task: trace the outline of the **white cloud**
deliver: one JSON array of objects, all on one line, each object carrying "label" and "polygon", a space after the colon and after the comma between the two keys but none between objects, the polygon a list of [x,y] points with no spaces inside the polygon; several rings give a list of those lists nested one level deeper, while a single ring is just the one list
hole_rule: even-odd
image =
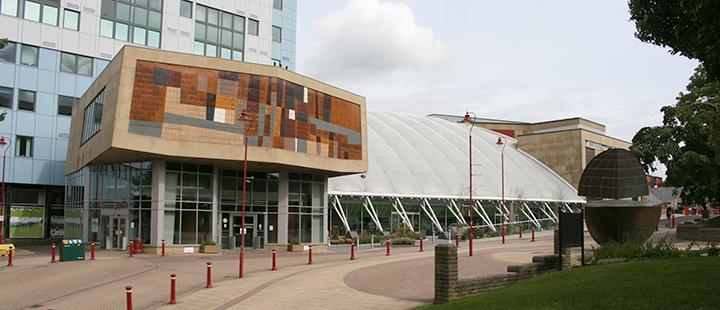
[{"label": "white cloud", "polygon": [[425,71],[439,68],[448,59],[449,49],[446,44],[437,38],[433,31],[417,24],[412,9],[404,3],[391,3],[378,0],[350,0],[341,10],[329,13],[322,17],[317,24],[317,37],[319,41],[314,50],[309,53],[301,64],[302,69],[311,75],[323,79],[352,81],[367,80],[379,76],[405,71]]}]

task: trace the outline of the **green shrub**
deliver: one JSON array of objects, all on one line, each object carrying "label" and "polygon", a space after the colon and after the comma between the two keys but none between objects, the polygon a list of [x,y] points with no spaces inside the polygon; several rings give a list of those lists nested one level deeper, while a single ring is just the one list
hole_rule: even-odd
[{"label": "green shrub", "polygon": [[298,240],[294,239],[292,240],[290,240],[289,244],[294,245],[300,245],[300,242]]},{"label": "green shrub", "polygon": [[390,241],[392,245],[414,245],[415,243],[415,239],[406,237],[393,237],[395,238],[391,238]]},{"label": "green shrub", "polygon": [[201,246],[213,246],[217,244],[212,240],[204,240],[201,242]]},{"label": "green shrub", "polygon": [[363,231],[359,236],[360,243],[364,244],[368,244],[372,242],[373,238],[376,244],[381,242],[384,241],[384,237],[381,233],[376,233],[374,234],[368,231]]},{"label": "green shrub", "polygon": [[593,248],[593,260],[595,261],[603,259],[614,258],[639,259],[640,258],[666,258],[689,257],[694,257],[701,256],[703,253],[720,255],[720,248],[711,245],[697,249],[692,249],[698,244],[692,243],[685,249],[680,249],[675,246],[664,237],[656,243],[650,242],[631,242],[619,243],[611,240],[604,245],[598,248]]},{"label": "green shrub", "polygon": [[411,230],[410,228],[404,225],[401,225],[396,231],[391,234],[391,238],[408,238],[414,240],[418,239],[419,235]]}]

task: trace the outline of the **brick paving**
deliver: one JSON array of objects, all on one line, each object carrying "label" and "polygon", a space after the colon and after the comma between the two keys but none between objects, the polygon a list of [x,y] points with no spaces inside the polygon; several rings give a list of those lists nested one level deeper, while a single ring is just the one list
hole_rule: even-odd
[{"label": "brick paving", "polygon": [[[357,261],[350,261],[348,252],[325,251],[314,249],[314,265],[307,266],[307,253],[278,252],[279,271],[271,271],[270,250],[246,251],[245,279],[237,279],[238,265],[237,252],[227,252],[223,255],[156,256],[138,255],[130,260],[124,252],[98,251],[98,260],[50,264],[48,254],[16,256],[13,267],[6,267],[6,257],[0,264],[0,276],[4,289],[0,289],[1,309],[122,309],[125,304],[124,285],[133,284],[135,310],[165,307],[169,297],[169,273],[176,273],[178,280],[178,304],[167,308],[190,309],[228,309],[245,308],[262,309],[289,308],[304,309],[325,307],[331,309],[404,309],[431,302],[433,295],[433,246],[427,241],[425,253],[418,253],[418,247],[395,247],[390,257],[386,257],[383,248],[359,252]],[[528,237],[518,241],[517,235],[508,237],[507,245],[502,245],[497,237],[475,241],[475,256],[467,256],[467,242],[463,242],[459,251],[459,270],[461,278],[501,273],[505,273],[507,265],[528,262],[533,255],[552,253],[552,231],[537,232],[537,241],[531,243]],[[213,289],[204,289],[206,260],[213,263]],[[670,232],[662,229],[655,236]]]}]

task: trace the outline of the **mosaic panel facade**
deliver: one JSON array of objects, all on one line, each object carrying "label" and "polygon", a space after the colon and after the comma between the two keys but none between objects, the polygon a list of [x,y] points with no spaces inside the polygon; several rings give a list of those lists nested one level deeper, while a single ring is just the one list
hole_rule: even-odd
[{"label": "mosaic panel facade", "polygon": [[[248,146],[282,149],[331,158],[357,160],[362,160],[362,140],[361,109],[360,105],[296,84],[274,77],[185,66],[137,60],[130,114],[129,133],[147,135],[166,139],[196,141],[224,144],[243,145],[243,134],[248,136]],[[249,117],[242,117],[241,112],[246,112]]]}]

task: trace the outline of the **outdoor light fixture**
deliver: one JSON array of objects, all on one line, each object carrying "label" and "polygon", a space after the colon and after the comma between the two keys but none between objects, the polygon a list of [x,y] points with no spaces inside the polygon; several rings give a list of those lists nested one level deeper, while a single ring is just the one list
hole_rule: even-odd
[{"label": "outdoor light fixture", "polygon": [[[4,215],[5,209],[5,168],[6,162],[7,152],[10,148],[10,144],[12,141],[8,138],[1,136],[0,139],[0,146],[4,147],[3,155],[2,172],[2,184],[0,192],[0,207]],[[4,237],[0,226],[0,244],[2,244]],[[1,218],[0,221],[1,223]]]},{"label": "outdoor light fixture", "polygon": [[501,231],[502,239],[502,243],[505,244],[505,216],[504,185],[504,153],[505,143],[503,137],[498,137],[496,143],[501,149],[501,205],[501,220],[502,226]]},{"label": "outdoor light fixture", "polygon": [[248,141],[247,134],[254,124],[256,119],[251,116],[257,115],[243,110],[237,120],[246,122],[245,125],[243,135],[244,149],[243,172],[243,185],[242,198],[241,231],[241,244],[239,256],[239,277],[243,279],[244,273],[244,258],[245,236],[245,221],[246,199],[246,189],[248,181],[247,172],[247,163]]},{"label": "outdoor light fixture", "polygon": [[[469,226],[469,256],[473,256],[473,236],[472,232],[473,226],[473,211],[472,186],[473,169],[472,152],[472,131],[475,123],[472,121],[477,118],[474,112],[467,111],[463,119],[463,123],[470,125],[469,133],[468,137],[469,145],[469,209],[469,217],[470,221]],[[471,118],[471,113],[473,117]]]}]

